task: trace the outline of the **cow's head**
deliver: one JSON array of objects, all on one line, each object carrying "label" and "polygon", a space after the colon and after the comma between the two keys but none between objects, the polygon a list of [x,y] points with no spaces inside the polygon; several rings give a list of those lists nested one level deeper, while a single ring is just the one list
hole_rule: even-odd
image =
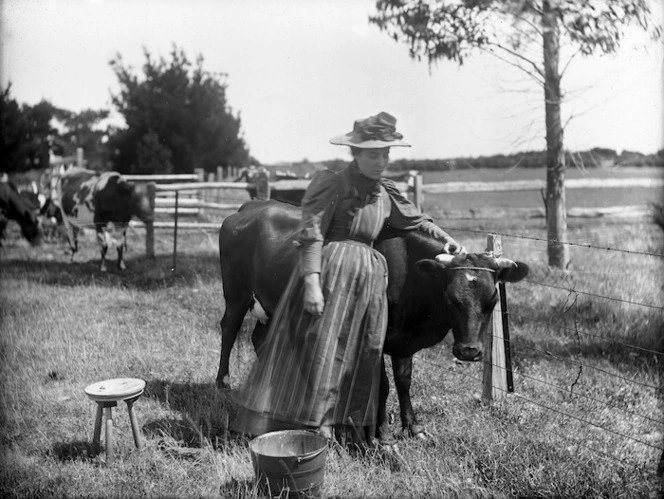
[{"label": "cow's head", "polygon": [[441,322],[451,326],[454,336],[453,354],[460,360],[471,361],[481,360],[482,354],[483,339],[492,316],[492,312],[499,299],[496,283],[501,282],[517,282],[526,277],[530,268],[524,263],[502,258],[496,258],[488,254],[467,254],[454,256],[448,255],[440,255],[434,260],[422,260],[416,263],[417,270],[430,278],[436,283],[437,293],[437,300],[441,300],[439,311],[442,315]]},{"label": "cow's head", "polygon": [[7,217],[15,220],[20,226],[22,234],[32,245],[39,245],[41,241],[42,232],[40,223],[37,216],[37,209],[21,195],[15,185],[10,182],[3,182],[2,187],[0,209],[2,209]]},{"label": "cow's head", "polygon": [[118,188],[126,190],[130,195],[130,205],[132,214],[145,223],[152,222],[154,219],[154,209],[151,204],[147,185],[139,183],[135,184],[131,184],[123,179],[121,178],[118,182]]}]

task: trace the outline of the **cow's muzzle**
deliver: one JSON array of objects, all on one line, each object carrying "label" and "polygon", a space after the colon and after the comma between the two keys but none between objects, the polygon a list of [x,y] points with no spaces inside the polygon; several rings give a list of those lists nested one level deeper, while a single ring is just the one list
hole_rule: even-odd
[{"label": "cow's muzzle", "polygon": [[472,346],[464,345],[454,345],[452,350],[455,357],[460,360],[465,361],[480,361],[482,358],[482,350]]}]

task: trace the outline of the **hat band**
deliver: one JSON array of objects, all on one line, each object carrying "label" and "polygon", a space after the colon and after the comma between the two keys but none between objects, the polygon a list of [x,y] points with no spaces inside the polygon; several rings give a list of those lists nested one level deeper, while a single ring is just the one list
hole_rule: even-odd
[{"label": "hat band", "polygon": [[356,131],[358,132],[363,141],[376,140],[389,142],[403,139],[403,134],[396,132],[395,127],[382,125],[376,124],[378,125],[367,125]]}]

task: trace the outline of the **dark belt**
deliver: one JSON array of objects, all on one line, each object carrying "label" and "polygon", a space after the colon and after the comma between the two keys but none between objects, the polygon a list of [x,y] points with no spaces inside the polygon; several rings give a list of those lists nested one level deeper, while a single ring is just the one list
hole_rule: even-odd
[{"label": "dark belt", "polygon": [[327,244],[331,242],[344,242],[357,244],[361,244],[373,248],[373,241],[359,238],[355,238],[351,236],[341,237],[332,236],[331,238],[325,240],[323,244]]}]

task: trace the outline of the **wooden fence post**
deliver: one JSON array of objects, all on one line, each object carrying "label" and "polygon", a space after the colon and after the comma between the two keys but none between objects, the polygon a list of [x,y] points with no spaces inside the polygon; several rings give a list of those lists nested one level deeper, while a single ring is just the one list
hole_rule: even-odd
[{"label": "wooden fence post", "polygon": [[175,202],[174,223],[173,246],[173,257],[172,259],[173,263],[171,271],[174,272],[176,271],[177,249],[178,224],[179,197],[179,191],[175,189]]},{"label": "wooden fence post", "polygon": [[78,168],[84,168],[84,157],[83,148],[78,147],[76,151],[76,163]]},{"label": "wooden fence post", "polygon": [[423,200],[422,186],[423,180],[421,174],[416,174],[413,179],[413,202],[420,212],[422,210]]},{"label": "wooden fence post", "polygon": [[[146,255],[150,258],[155,258],[154,245],[154,221],[151,221],[145,224],[146,230]],[[156,201],[155,202],[156,194],[155,182],[149,182],[147,185],[147,189],[148,197],[152,211],[153,216],[154,218]]]},{"label": "wooden fence post", "polygon": [[[483,388],[482,401],[489,404],[495,400],[503,400],[508,392],[507,374],[508,370],[506,359],[505,338],[503,332],[502,300],[499,301],[494,308],[490,327],[485,335],[483,347]],[[492,234],[487,237],[487,252],[491,252],[496,258],[502,256],[502,245],[500,236]],[[504,292],[504,288],[498,290]]]},{"label": "wooden fence post", "polygon": [[270,199],[270,188],[267,170],[262,167],[257,170],[254,181],[256,186],[256,198],[260,200],[265,200]]}]

